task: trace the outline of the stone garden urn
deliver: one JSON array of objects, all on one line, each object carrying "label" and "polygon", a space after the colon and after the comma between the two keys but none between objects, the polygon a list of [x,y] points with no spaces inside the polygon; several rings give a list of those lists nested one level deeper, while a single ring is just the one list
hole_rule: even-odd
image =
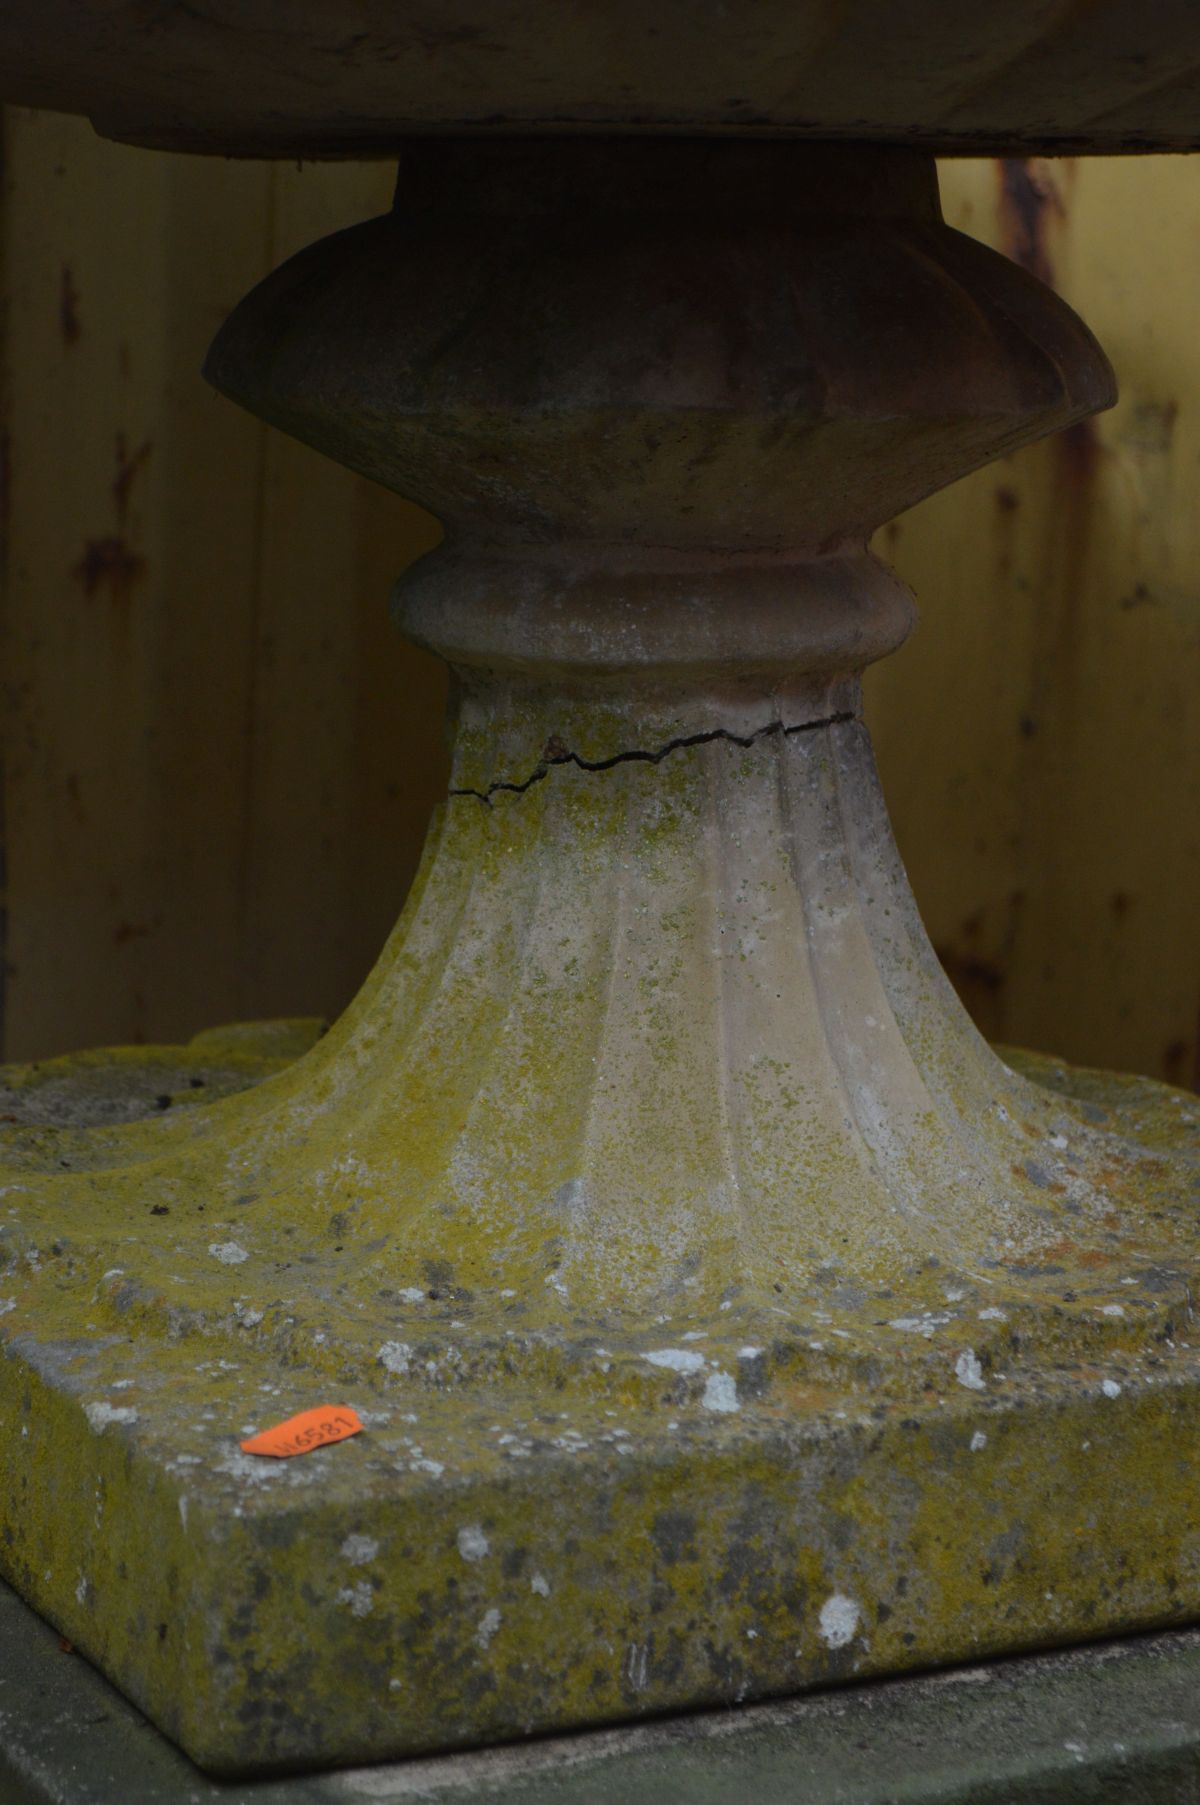
[{"label": "stone garden urn", "polygon": [[[1165,1086],[990,1049],[960,1006],[926,938],[893,842],[861,710],[861,671],[904,641],[914,601],[866,544],[876,526],[978,465],[1112,404],[1114,374],[1086,325],[1030,274],[942,223],[933,154],[1185,149],[1200,141],[1200,11],[1108,0],[1070,11],[1037,0],[631,5],[628,0],[237,0],[9,0],[0,22],[2,98],[86,112],[112,137],[217,155],[396,157],[393,212],[315,244],[268,277],[221,327],[205,375],[259,416],[434,511],[446,540],[397,585],[397,626],[452,667],[452,783],[397,930],[347,1015],[298,1058],[255,1030],[9,1070],[0,1141],[0,1571],[198,1761],[218,1774],[348,1763],[770,1694],[1200,1616],[1200,1362],[1189,1338],[1199,1254],[1200,1109]],[[258,1432],[313,1409],[362,1429],[288,1460],[245,1451]]]}]

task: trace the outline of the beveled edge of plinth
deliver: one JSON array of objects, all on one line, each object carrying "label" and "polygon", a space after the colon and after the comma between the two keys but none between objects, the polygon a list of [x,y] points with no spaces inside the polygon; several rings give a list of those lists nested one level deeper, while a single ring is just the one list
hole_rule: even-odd
[{"label": "beveled edge of plinth", "polygon": [[[507,1381],[448,1385],[380,1365],[372,1339],[336,1382],[285,1341],[260,1339],[249,1319],[211,1333],[167,1311],[120,1313],[120,1295],[84,1294],[48,1259],[36,1281],[64,1291],[63,1311],[5,1310],[0,1368],[0,1570],[163,1729],[209,1769],[226,1775],[383,1760],[702,1706],[718,1706],[891,1672],[1200,1618],[1200,1536],[1194,1527],[1200,1447],[1194,1434],[1199,1372],[1185,1317],[1165,1336],[1028,1342],[1011,1325],[989,1360],[984,1389],[952,1359],[911,1361],[907,1385],[885,1397],[843,1371],[783,1371],[761,1388],[739,1382],[736,1411],[697,1374],[666,1368],[626,1389],[619,1360],[603,1386],[564,1389],[516,1369]],[[178,1107],[204,1072],[218,1095],[267,1075],[319,1032],[313,1024],[227,1029],[180,1048],[75,1056],[34,1073],[23,1106],[59,1121],[109,1120],[112,1108],[158,1110],[159,1086],[179,1080]],[[283,1464],[242,1455],[241,1436],[315,1403],[358,1407],[365,1434]],[[1146,1081],[1079,1072],[1039,1056],[1005,1054],[1021,1071],[1072,1096],[1166,1114],[1191,1137],[1194,1102]]]},{"label": "beveled edge of plinth", "polygon": [[206,1769],[227,1775],[379,1760],[566,1730],[682,1708],[725,1705],[853,1679],[1200,1617],[1200,1537],[1196,1530],[1198,1364],[1190,1348],[1117,1367],[1030,1372],[974,1393],[873,1408],[868,1398],[796,1397],[787,1417],[750,1402],[728,1416],[682,1401],[675,1411],[605,1413],[565,1440],[544,1398],[503,1393],[353,1392],[367,1433],[291,1462],[257,1461],[238,1452],[240,1430],[263,1419],[264,1383],[272,1417],[317,1400],[304,1372],[242,1361],[217,1379],[202,1360],[186,1374],[151,1345],[37,1346],[26,1336],[0,1365],[0,1432],[13,1451],[0,1476],[0,1567],[24,1595]]}]

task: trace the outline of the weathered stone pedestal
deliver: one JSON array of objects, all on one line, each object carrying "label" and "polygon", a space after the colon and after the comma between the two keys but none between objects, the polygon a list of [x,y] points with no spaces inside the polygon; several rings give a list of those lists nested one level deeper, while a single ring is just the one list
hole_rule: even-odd
[{"label": "weathered stone pedestal", "polygon": [[415,1805],[745,1805],[993,1805],[1190,1805],[1200,1783],[1200,1631],[1179,1630],[811,1693],[789,1700],[684,1715],[508,1745],[341,1771],[242,1781],[207,1779],[13,1595],[0,1584],[0,1795],[7,1805]]},{"label": "weathered stone pedestal", "polygon": [[[892,841],[860,712],[859,673],[906,636],[909,595],[865,549],[874,526],[977,464],[1110,403],[1112,373],[1084,326],[1026,274],[941,224],[929,158],[778,143],[572,140],[496,144],[434,139],[404,153],[394,214],[316,245],[269,278],[234,314],[210,353],[210,379],[267,419],[434,509],[447,543],[399,586],[399,624],[455,670],[453,785],[397,933],[354,1007],[310,1052],[241,1094],[205,1105],[204,1047],[178,1057],[179,1083],[144,1121],[87,1125],[86,1080],[46,1071],[14,1075],[0,1176],[0,1222],[10,1263],[2,1290],[0,1565],[25,1594],[199,1760],[219,1772],[383,1757],[814,1685],[1200,1615],[1198,1364],[1189,1340],[1200,1172],[1200,1109],[1180,1092],[989,1051],[966,1018],[927,944]],[[358,1408],[368,1433],[286,1464],[243,1456],[238,1439],[296,1410],[336,1399]]]}]

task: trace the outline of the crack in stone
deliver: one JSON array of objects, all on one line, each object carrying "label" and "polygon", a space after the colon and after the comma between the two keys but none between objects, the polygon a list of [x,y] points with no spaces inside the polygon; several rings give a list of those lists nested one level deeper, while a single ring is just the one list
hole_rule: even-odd
[{"label": "crack in stone", "polygon": [[544,779],[554,767],[571,764],[586,772],[602,772],[626,762],[660,763],[675,751],[722,740],[746,749],[764,738],[776,735],[787,737],[853,721],[858,718],[853,712],[844,711],[789,726],[777,719],[745,737],[721,727],[674,739],[657,750],[630,749],[600,760],[588,760],[568,749],[542,758],[529,777],[520,782],[497,781],[484,790],[466,787],[448,789],[449,796],[474,797],[490,809],[492,796],[499,792],[522,794]]}]

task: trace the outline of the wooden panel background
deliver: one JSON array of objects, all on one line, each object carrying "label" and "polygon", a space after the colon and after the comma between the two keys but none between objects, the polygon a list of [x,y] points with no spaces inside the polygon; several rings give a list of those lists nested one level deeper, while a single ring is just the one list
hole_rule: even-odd
[{"label": "wooden panel background", "polygon": [[970,477],[882,531],[878,545],[917,590],[923,621],[909,645],[873,675],[871,694],[880,761],[903,852],[935,943],[985,1033],[1091,1063],[1140,1070],[1200,1089],[1200,342],[1200,159],[1147,157],[1024,164],[958,163],[942,166],[945,212],[953,224],[1023,260],[1082,312],[1114,361],[1122,398],[1112,411]]},{"label": "wooden panel background", "polygon": [[[232,1017],[339,1010],[370,964],[400,904],[443,773],[441,670],[391,633],[385,601],[394,574],[438,537],[430,518],[262,427],[210,392],[196,374],[207,341],[236,298],[292,249],[389,204],[386,165],[243,165],[134,151],[99,142],[82,122],[12,110],[4,118],[0,226],[0,601],[3,607],[4,1052],[18,1058],[98,1042],[174,1038]],[[1029,264],[1083,310],[1116,362],[1123,400],[1109,416],[983,472],[886,528],[878,545],[917,589],[924,618],[911,644],[870,679],[870,710],[899,837],[934,940],[987,1033],[1200,1086],[1200,518],[1200,344],[1193,319],[1200,264],[1200,158],[943,166],[947,216]]]},{"label": "wooden panel background", "polygon": [[5,1052],[18,1058],[79,1044],[185,1036],[203,1023],[277,1012],[336,1012],[354,988],[396,916],[442,776],[442,668],[402,643],[389,626],[385,600],[396,571],[438,537],[426,515],[262,426],[214,394],[197,375],[208,340],[236,300],[272,266],[305,242],[390,204],[387,167],[238,164],[146,153],[103,143],[79,120],[13,112],[5,134],[3,212],[5,422],[4,721],[7,906]]}]

